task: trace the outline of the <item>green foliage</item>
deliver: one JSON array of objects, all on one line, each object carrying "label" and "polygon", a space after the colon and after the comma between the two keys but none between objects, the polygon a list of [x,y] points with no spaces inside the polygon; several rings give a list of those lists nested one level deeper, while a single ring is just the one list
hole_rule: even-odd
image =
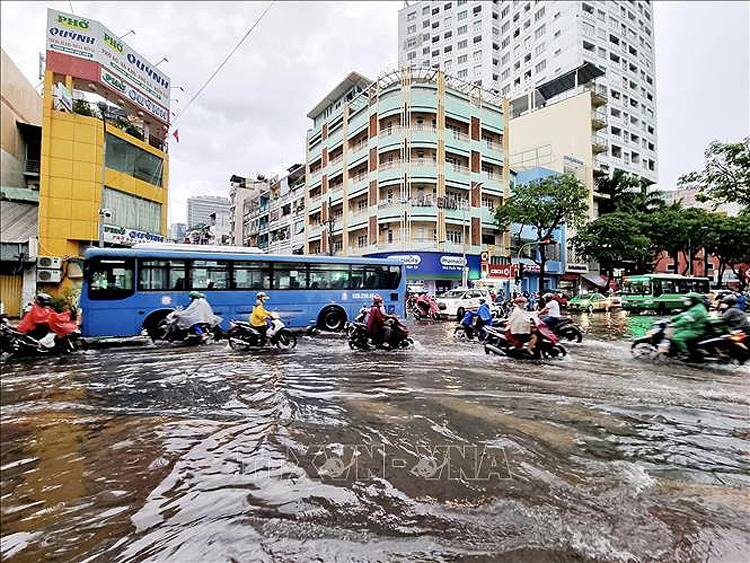
[{"label": "green foliage", "polygon": [[709,199],[717,203],[738,203],[742,208],[742,214],[750,214],[750,136],[737,143],[723,143],[716,141],[710,143],[704,153],[706,161],[703,170],[689,173],[680,177],[679,184],[683,186],[697,186],[705,199]]},{"label": "green foliage", "polygon": [[497,209],[495,216],[496,223],[501,230],[505,230],[513,223],[518,223],[524,226],[531,226],[536,230],[539,239],[550,237],[554,231],[564,223],[576,226],[582,224],[587,217],[588,207],[588,192],[585,186],[571,174],[556,176],[550,176],[534,182],[515,186],[512,194],[505,204]]},{"label": "green foliage", "polygon": [[599,204],[600,214],[617,212],[640,213],[651,213],[664,209],[666,205],[663,199],[659,193],[650,189],[650,184],[643,179],[626,173],[618,169],[613,173],[612,177],[602,177],[597,182],[597,192],[607,195],[609,199],[602,199]]},{"label": "green foliage", "polygon": [[636,270],[645,263],[651,261],[653,254],[652,241],[644,232],[644,223],[640,218],[631,214],[622,212],[615,212],[603,215],[579,229],[572,241],[579,256],[587,260],[597,261],[602,269],[610,274],[614,268],[623,268],[627,270]]},{"label": "green foliage", "polygon": [[69,288],[67,288],[59,295],[55,296],[51,296],[51,307],[57,312],[63,312],[67,310],[75,312],[77,308],[80,291]]},{"label": "green foliage", "polygon": [[81,115],[88,116],[92,116],[94,115],[89,105],[85,100],[79,99],[74,99],[72,107],[74,113]]}]

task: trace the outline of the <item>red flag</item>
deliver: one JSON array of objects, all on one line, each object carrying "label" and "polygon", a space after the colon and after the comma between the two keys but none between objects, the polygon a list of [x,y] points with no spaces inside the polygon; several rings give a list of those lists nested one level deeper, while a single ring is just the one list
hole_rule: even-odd
[{"label": "red flag", "polygon": [[176,130],[172,133],[172,135],[176,140],[179,144],[179,140],[178,129],[174,129]]}]

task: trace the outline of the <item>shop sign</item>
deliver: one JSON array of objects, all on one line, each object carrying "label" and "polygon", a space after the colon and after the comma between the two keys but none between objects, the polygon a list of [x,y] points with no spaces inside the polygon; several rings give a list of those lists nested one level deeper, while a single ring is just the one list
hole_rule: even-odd
[{"label": "shop sign", "polygon": [[488,268],[489,273],[489,277],[494,278],[504,278],[509,279],[515,277],[517,270],[517,264],[490,264]]},{"label": "shop sign", "polygon": [[573,263],[566,263],[566,272],[579,273],[588,273],[589,269],[587,264]]},{"label": "shop sign", "polygon": [[143,242],[165,242],[167,238],[163,235],[150,233],[143,231],[111,225],[103,225],[104,235],[104,241],[109,243],[132,246],[132,245]]},{"label": "shop sign", "polygon": [[51,9],[48,9],[47,34],[46,50],[72,57],[82,59],[98,64],[100,68],[100,83],[125,95],[134,103],[167,124],[169,119],[170,79],[133,50],[100,22]]},{"label": "shop sign", "polygon": [[436,252],[414,252],[412,253],[381,253],[369,254],[368,257],[381,257],[401,260],[405,264],[405,268],[410,275],[421,275],[428,276],[432,279],[442,274],[451,279],[456,279],[467,266],[475,278],[479,278],[480,264],[479,255],[468,255],[448,254]]}]

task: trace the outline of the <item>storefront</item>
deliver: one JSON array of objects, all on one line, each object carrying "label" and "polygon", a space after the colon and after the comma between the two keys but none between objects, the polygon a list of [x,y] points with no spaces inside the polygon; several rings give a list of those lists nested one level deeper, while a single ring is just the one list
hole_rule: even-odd
[{"label": "storefront", "polygon": [[460,254],[435,252],[406,252],[378,253],[370,254],[366,257],[381,258],[399,258],[405,263],[407,282],[420,282],[426,291],[433,295],[461,286],[464,267],[468,267],[468,277],[469,283],[480,279],[480,255],[468,255],[464,256]]},{"label": "storefront", "polygon": [[540,267],[530,259],[520,258],[522,259],[513,259],[513,264],[517,267],[523,263],[523,277],[519,283],[513,284],[512,291],[516,291],[521,292],[525,291],[531,293],[537,291],[541,293],[559,288],[558,287],[558,281],[562,271],[562,263],[557,261],[548,261],[545,265],[545,273],[543,286],[540,288]]}]

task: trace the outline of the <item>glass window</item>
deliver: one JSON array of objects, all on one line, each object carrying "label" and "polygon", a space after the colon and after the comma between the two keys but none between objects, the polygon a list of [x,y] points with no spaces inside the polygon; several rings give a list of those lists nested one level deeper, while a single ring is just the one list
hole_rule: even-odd
[{"label": "glass window", "polygon": [[353,265],[351,273],[351,281],[350,285],[352,289],[396,289],[400,281],[401,273],[401,267],[397,266],[373,266]]},{"label": "glass window", "polygon": [[297,289],[305,289],[307,286],[306,264],[278,262],[273,264],[273,280],[272,289],[280,290]]},{"label": "glass window", "polygon": [[104,191],[103,208],[112,211],[112,217],[106,220],[108,224],[126,228],[140,230],[155,234],[162,232],[162,205],[158,203],[113,189],[105,186]]},{"label": "glass window", "polygon": [[161,158],[130,143],[108,132],[106,138],[106,145],[105,166],[145,181],[151,184],[162,186],[163,162]]},{"label": "glass window", "polygon": [[229,277],[230,273],[229,266],[229,262],[221,261],[216,261],[194,260],[190,272],[190,289],[201,290],[216,290],[229,289]]},{"label": "glass window", "polygon": [[108,300],[123,299],[133,294],[134,290],[134,259],[130,258],[119,259],[101,258],[95,258],[87,263],[88,271],[89,298],[93,300]]},{"label": "glass window", "polygon": [[344,264],[311,264],[309,275],[309,289],[346,289],[349,285],[349,266]]},{"label": "glass window", "polygon": [[257,290],[270,289],[270,281],[271,267],[268,262],[249,262],[238,261],[234,263],[233,275],[234,289],[248,289]]},{"label": "glass window", "polygon": [[163,260],[141,259],[139,263],[139,290],[167,290],[181,291],[186,289],[186,275],[185,262],[182,260]]}]

